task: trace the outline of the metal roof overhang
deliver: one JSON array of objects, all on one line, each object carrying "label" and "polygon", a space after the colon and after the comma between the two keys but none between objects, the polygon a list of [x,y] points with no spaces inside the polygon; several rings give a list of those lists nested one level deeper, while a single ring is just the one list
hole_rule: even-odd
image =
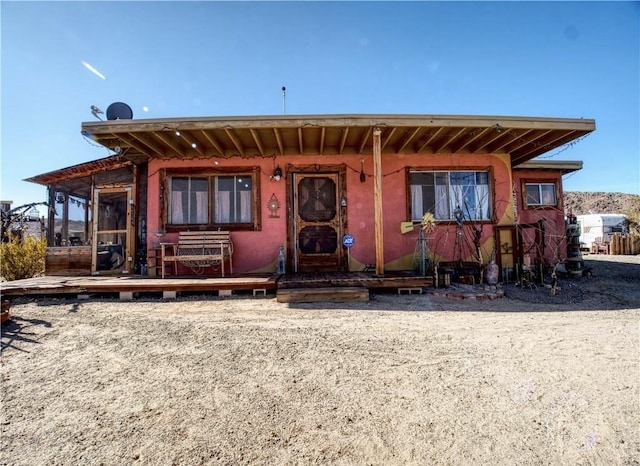
[{"label": "metal roof overhang", "polygon": [[91,176],[98,173],[110,170],[115,170],[123,167],[132,165],[131,161],[119,156],[111,156],[100,159],[83,163],[53,171],[31,177],[23,180],[46,186],[58,186],[68,194],[86,198],[90,198],[92,183]]},{"label": "metal roof overhang", "polygon": [[149,158],[185,158],[274,157],[288,155],[321,155],[373,154],[373,129],[377,127],[382,130],[382,154],[436,154],[443,153],[478,154],[510,154],[513,167],[595,131],[595,121],[591,119],[480,116],[428,115],[284,115],[276,116],[173,118],[161,119],[84,122],[81,126],[82,134],[134,161]]}]

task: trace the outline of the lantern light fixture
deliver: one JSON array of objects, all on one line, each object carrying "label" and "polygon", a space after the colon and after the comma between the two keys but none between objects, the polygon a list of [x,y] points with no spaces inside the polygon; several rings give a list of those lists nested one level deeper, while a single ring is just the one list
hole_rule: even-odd
[{"label": "lantern light fixture", "polygon": [[278,181],[281,179],[283,172],[282,174],[282,170],[278,164],[274,170],[273,174],[271,178],[273,180]]}]

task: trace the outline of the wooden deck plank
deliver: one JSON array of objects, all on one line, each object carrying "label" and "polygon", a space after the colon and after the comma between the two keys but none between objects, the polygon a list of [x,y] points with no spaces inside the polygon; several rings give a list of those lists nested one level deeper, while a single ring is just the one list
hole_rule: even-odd
[{"label": "wooden deck plank", "polygon": [[324,288],[290,288],[278,290],[276,297],[277,301],[282,303],[307,302],[365,302],[369,300],[369,290],[364,287],[326,287]]},{"label": "wooden deck plank", "polygon": [[0,283],[0,293],[7,296],[88,293],[153,292],[202,292],[222,290],[248,290],[263,289],[267,290],[301,288],[337,288],[352,287],[369,289],[430,287],[434,285],[433,278],[399,274],[394,276],[376,277],[370,273],[354,272],[356,273],[279,275],[238,276],[213,278],[209,277],[156,278],[132,276],[48,276]]},{"label": "wooden deck plank", "polygon": [[129,276],[107,277],[101,276],[89,277],[51,277],[47,276],[24,280],[0,283],[0,292],[5,296],[51,294],[94,293],[104,292],[109,293],[133,292],[198,291],[230,290],[277,289],[277,276],[257,276],[214,278],[174,278],[166,279]]}]

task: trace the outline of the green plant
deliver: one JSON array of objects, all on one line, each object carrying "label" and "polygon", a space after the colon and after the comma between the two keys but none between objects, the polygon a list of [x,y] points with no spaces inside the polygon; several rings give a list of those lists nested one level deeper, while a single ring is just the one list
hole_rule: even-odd
[{"label": "green plant", "polygon": [[32,237],[28,237],[21,241],[16,238],[12,239],[8,242],[0,244],[0,276],[9,281],[33,277],[43,273],[45,268],[46,240]]}]

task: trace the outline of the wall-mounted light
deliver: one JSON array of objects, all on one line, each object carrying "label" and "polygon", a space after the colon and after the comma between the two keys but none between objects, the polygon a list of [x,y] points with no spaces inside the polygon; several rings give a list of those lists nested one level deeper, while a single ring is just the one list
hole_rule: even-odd
[{"label": "wall-mounted light", "polygon": [[347,205],[347,201],[346,197],[342,197],[341,201],[340,203],[342,207],[346,207]]},{"label": "wall-mounted light", "polygon": [[274,169],[274,170],[273,174],[271,178],[273,180],[278,181],[281,179],[282,175],[282,170],[279,165]]}]

